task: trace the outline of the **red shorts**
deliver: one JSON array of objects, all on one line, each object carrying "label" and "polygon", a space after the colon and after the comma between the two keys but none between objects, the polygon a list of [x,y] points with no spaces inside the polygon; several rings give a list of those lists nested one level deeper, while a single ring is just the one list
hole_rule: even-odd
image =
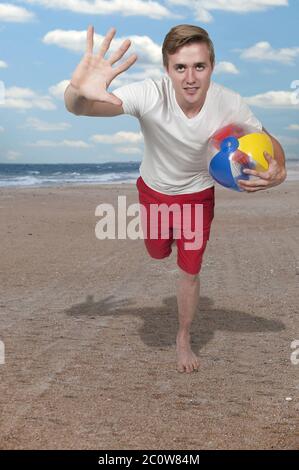
[{"label": "red shorts", "polygon": [[139,200],[141,207],[141,221],[144,239],[147,250],[151,257],[161,259],[169,256],[172,251],[172,245],[176,240],[177,250],[177,263],[180,268],[190,274],[198,274],[201,268],[202,259],[209,237],[211,224],[214,216],[214,186],[202,191],[194,193],[177,195],[167,195],[156,191],[147,186],[141,177],[139,177],[136,184],[139,192]]}]

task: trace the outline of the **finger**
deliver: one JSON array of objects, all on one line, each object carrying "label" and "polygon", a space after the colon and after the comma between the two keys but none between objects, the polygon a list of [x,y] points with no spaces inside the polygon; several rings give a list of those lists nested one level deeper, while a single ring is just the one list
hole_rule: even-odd
[{"label": "finger", "polygon": [[243,188],[245,192],[250,193],[259,191],[264,190],[270,189],[273,185],[271,184],[272,185],[268,185],[257,187],[255,187]]},{"label": "finger", "polygon": [[108,92],[103,95],[102,100],[106,103],[110,103],[118,106],[122,105],[122,101],[119,98],[112,94]]},{"label": "finger", "polygon": [[255,170],[251,170],[251,169],[246,168],[241,171],[245,174],[248,174],[254,176],[260,176],[260,173]]},{"label": "finger", "polygon": [[114,73],[114,77],[118,75],[126,70],[130,67],[135,63],[137,59],[137,55],[135,54],[134,54],[130,56],[125,62],[114,69],[113,68]]},{"label": "finger", "polygon": [[247,188],[245,189],[244,187],[244,191],[248,193],[251,193],[263,190],[264,189],[266,188],[262,187],[259,187],[257,188]]},{"label": "finger", "polygon": [[264,187],[268,185],[268,181],[266,180],[261,179],[261,180],[248,181],[244,180],[238,180],[238,185],[242,188],[246,189],[249,188],[253,188]]},{"label": "finger", "polygon": [[263,188],[261,187],[249,187],[251,186],[247,187],[246,185],[240,184],[238,182],[238,185],[239,189],[243,192],[252,192],[258,190]]},{"label": "finger", "polygon": [[107,33],[100,47],[98,55],[101,57],[104,57],[110,46],[112,40],[116,32],[116,30],[115,28],[111,28]]},{"label": "finger", "polygon": [[115,63],[117,61],[123,56],[130,46],[131,45],[131,41],[127,39],[122,44],[119,49],[112,54],[108,61],[111,65]]},{"label": "finger", "polygon": [[[260,178],[266,180],[270,179],[269,178],[269,174],[268,171],[264,172],[258,172],[254,170],[245,169],[244,168],[243,173]],[[243,181],[247,181],[249,180],[245,180]],[[256,181],[255,179],[254,181]]]},{"label": "finger", "polygon": [[242,187],[255,187],[264,186],[268,184],[268,182],[267,180],[259,179],[260,180],[248,181],[244,180],[240,180],[239,179],[238,184],[242,185]]},{"label": "finger", "polygon": [[94,28],[91,24],[90,26],[88,26],[87,32],[86,49],[86,53],[88,54],[92,54],[93,50],[93,44]]}]

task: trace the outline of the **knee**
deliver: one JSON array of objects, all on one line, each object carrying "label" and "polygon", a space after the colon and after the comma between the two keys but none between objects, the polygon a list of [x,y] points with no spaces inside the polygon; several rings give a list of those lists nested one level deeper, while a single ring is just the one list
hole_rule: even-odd
[{"label": "knee", "polygon": [[169,256],[171,253],[171,249],[169,250],[162,250],[158,248],[155,248],[155,247],[148,244],[146,244],[146,247],[147,251],[151,258],[157,259],[163,259],[169,257]]},{"label": "knee", "polygon": [[199,273],[197,274],[191,274],[184,271],[180,268],[180,280],[187,283],[191,285],[193,285],[197,283],[199,279]]}]

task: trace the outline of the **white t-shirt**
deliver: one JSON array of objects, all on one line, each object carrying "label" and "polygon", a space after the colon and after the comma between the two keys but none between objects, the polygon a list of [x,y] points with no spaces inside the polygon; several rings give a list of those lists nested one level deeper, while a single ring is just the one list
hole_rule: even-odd
[{"label": "white t-shirt", "polygon": [[247,124],[255,127],[258,131],[262,131],[262,124],[253,114],[245,102],[239,94],[212,81],[208,90],[205,102],[200,112],[194,118],[188,118],[177,103],[173,87],[169,76],[165,75],[158,80],[148,79],[123,86],[114,90],[113,93],[122,100],[124,113],[137,117],[139,120],[144,139],[145,148],[144,155],[140,168],[140,174],[147,185],[156,191],[167,194],[183,194],[201,191],[213,186],[214,182],[208,171],[208,139],[217,130],[224,126],[234,122]]}]

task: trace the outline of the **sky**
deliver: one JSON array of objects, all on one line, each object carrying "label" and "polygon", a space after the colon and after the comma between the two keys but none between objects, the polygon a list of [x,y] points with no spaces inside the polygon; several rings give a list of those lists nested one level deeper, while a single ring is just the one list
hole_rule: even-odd
[{"label": "sky", "polygon": [[64,91],[76,66],[84,53],[87,27],[91,24],[95,27],[95,52],[108,30],[113,26],[117,31],[111,46],[112,53],[124,39],[131,38],[132,44],[125,57],[136,51],[139,60],[128,70],[119,76],[110,84],[109,92],[119,86],[150,77],[154,79],[163,76],[161,48],[165,35],[175,25],[186,23],[201,26],[207,30],[214,44],[216,55],[216,65],[212,80],[240,93],[266,129],[280,141],[285,151],[287,159],[299,159],[299,37],[298,29],[299,0],[18,0],[0,3],[0,163],[98,163],[110,161],[142,161],[143,142],[138,119],[125,115],[109,118],[75,116],[65,109],[63,97]]}]

